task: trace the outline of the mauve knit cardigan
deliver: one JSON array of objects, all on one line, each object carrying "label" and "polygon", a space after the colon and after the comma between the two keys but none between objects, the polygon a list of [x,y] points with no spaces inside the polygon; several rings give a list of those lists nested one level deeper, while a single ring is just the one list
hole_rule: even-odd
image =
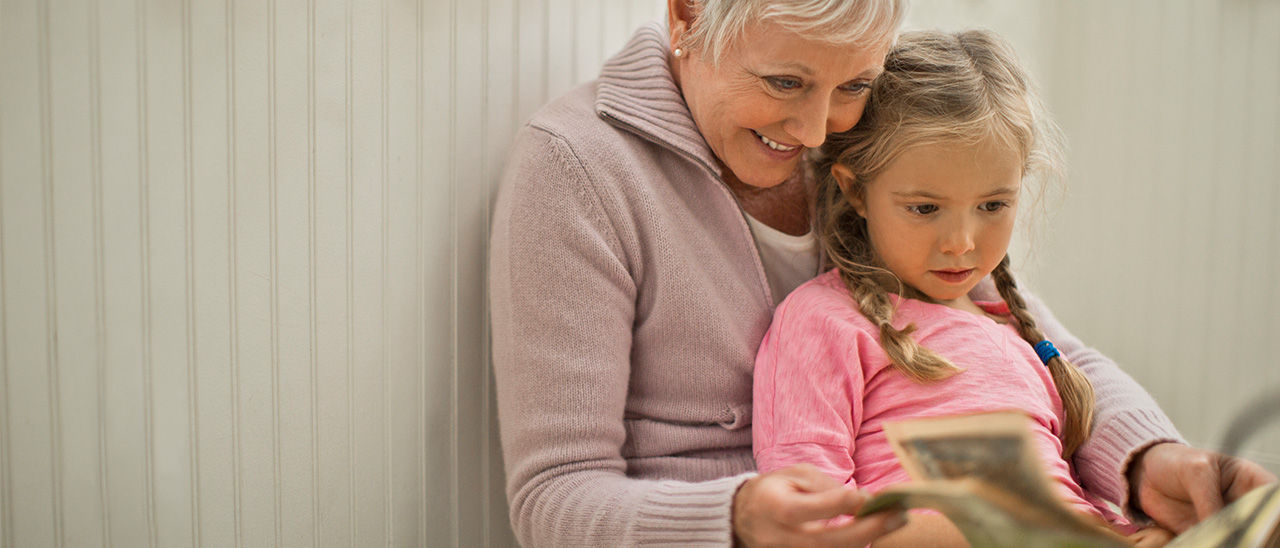
[{"label": "mauve knit cardigan", "polygon": [[[575,89],[540,110],[516,135],[495,209],[489,264],[493,357],[510,514],[518,538],[525,546],[729,545],[731,501],[737,487],[753,474],[750,422],[753,360],[775,305],[750,229],[669,74],[665,28],[656,22],[640,28],[623,50],[607,62],[598,79]],[[1181,439],[1149,395],[1107,358],[1081,344],[1032,297],[1033,310],[1055,344],[1093,381],[1098,395],[1095,431],[1074,459],[1084,485],[1106,498],[1122,505],[1128,493],[1123,471],[1130,454],[1157,441]]]}]

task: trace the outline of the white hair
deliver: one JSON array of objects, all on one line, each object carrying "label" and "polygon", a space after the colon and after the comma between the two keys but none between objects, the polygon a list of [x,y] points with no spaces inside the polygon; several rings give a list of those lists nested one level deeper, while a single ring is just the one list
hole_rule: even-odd
[{"label": "white hair", "polygon": [[707,59],[717,64],[724,53],[750,23],[768,21],[801,35],[814,39],[840,45],[867,45],[892,41],[906,13],[906,0],[689,0],[693,11],[693,22],[682,40],[683,46],[701,50]]}]

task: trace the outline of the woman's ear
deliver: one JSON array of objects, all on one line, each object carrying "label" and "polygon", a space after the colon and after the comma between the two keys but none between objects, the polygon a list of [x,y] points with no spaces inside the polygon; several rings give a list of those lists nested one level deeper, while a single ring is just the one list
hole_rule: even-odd
[{"label": "woman's ear", "polygon": [[831,173],[845,198],[860,216],[865,217],[865,206],[862,194],[861,192],[853,192],[852,189],[855,179],[853,172],[848,166],[840,163],[835,163],[831,169]]},{"label": "woman's ear", "polygon": [[690,4],[690,0],[667,0],[668,6],[668,24],[670,39],[669,47],[672,52],[678,47],[682,47],[682,43],[684,36],[688,29],[692,16],[692,9]]}]

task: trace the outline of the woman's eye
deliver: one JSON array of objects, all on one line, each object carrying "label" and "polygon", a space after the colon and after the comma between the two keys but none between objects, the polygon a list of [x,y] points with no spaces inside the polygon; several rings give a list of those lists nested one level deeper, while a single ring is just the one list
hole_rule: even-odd
[{"label": "woman's eye", "polygon": [[1009,205],[1007,202],[997,201],[988,202],[984,203],[979,207],[984,211],[993,213],[1001,210]]},{"label": "woman's eye", "polygon": [[803,84],[797,79],[785,77],[766,77],[766,80],[771,87],[780,91],[793,91],[800,88]]},{"label": "woman's eye", "polygon": [[931,204],[923,204],[921,205],[917,205],[907,206],[907,209],[911,212],[918,215],[928,215],[937,211],[938,210],[938,206]]},{"label": "woman's eye", "polygon": [[858,82],[854,83],[849,83],[841,86],[841,89],[847,93],[856,95],[867,91],[870,87],[869,83],[863,82]]}]

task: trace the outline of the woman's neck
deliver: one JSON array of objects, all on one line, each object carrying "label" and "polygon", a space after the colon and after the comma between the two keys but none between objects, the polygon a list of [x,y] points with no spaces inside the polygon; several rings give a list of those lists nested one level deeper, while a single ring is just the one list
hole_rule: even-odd
[{"label": "woman's neck", "polygon": [[726,184],[736,197],[743,210],[761,223],[790,235],[802,235],[808,233],[811,228],[809,215],[810,209],[810,200],[803,169],[799,170],[784,182],[771,187],[757,187],[743,183],[728,170],[724,169]]}]

